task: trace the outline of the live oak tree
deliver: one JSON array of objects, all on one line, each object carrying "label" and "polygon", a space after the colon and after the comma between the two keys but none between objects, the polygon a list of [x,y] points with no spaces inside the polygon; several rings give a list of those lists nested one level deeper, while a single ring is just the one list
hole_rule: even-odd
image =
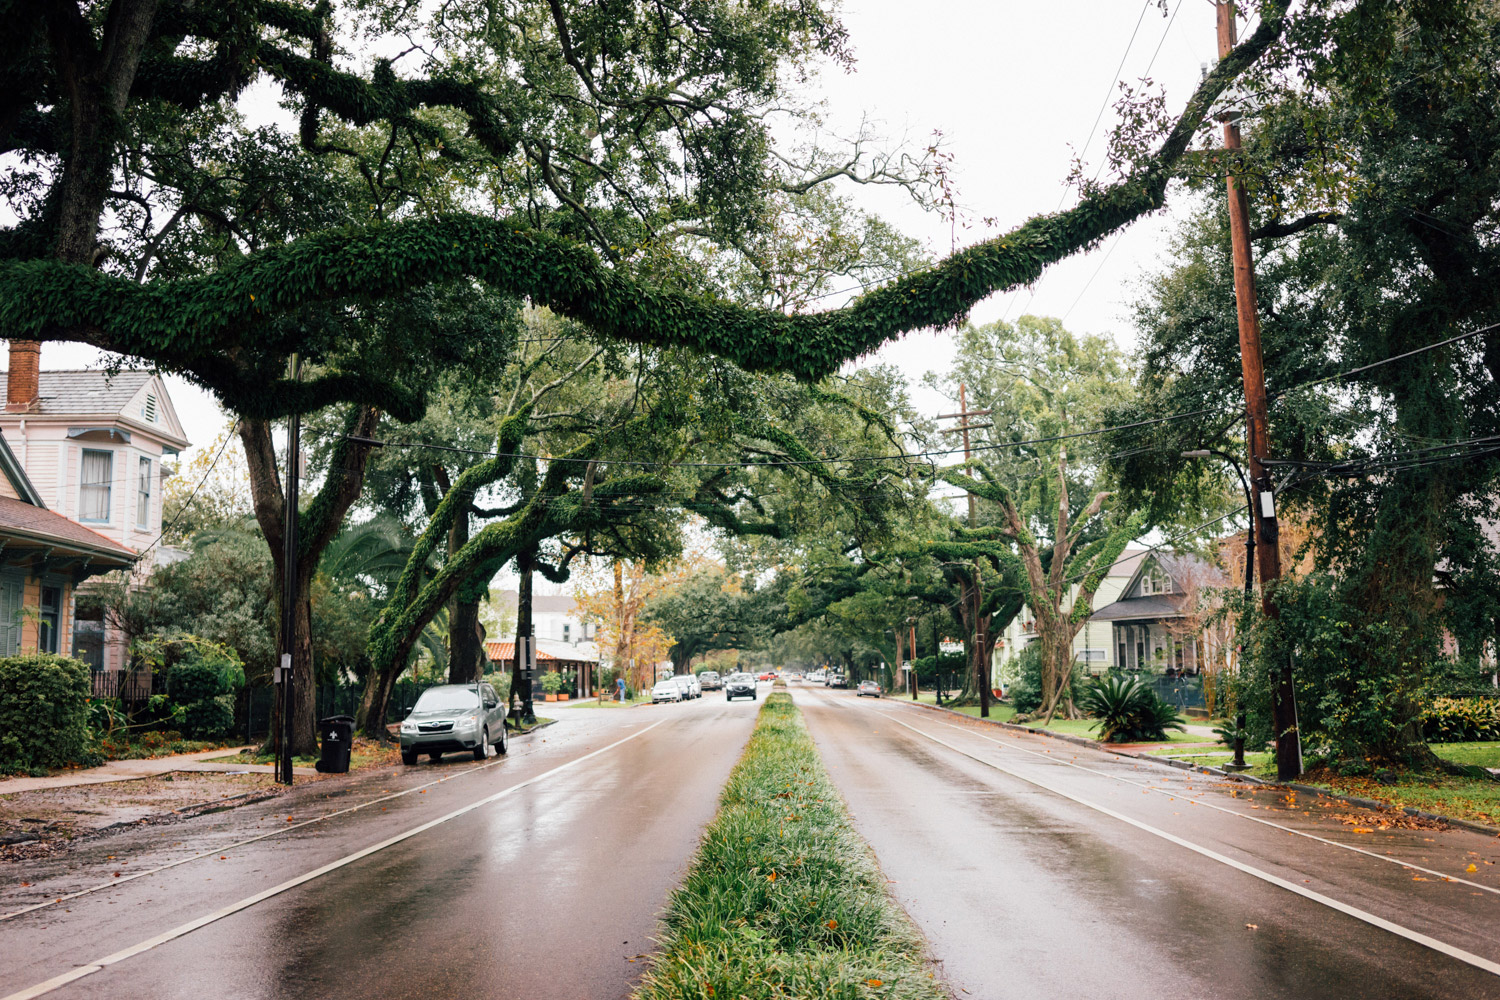
[{"label": "live oak tree", "polygon": [[[1038,535],[1032,528],[1043,512],[1034,505],[1029,509],[981,462],[965,463],[979,474],[977,479],[964,474],[964,469],[946,469],[941,475],[945,482],[997,504],[1004,516],[1003,524],[988,534],[1012,541],[1025,572],[1027,605],[1035,616],[1043,668],[1042,712],[1049,722],[1068,693],[1074,658],[1073,640],[1093,611],[1092,600],[1107,571],[1143,525],[1140,515],[1118,519],[1090,543],[1084,541],[1094,519],[1104,513],[1111,493],[1098,491],[1079,512],[1070,503],[1066,454],[1059,455],[1055,490],[1033,492],[1033,499],[1055,497],[1055,516],[1046,535]],[[1069,701],[1070,718],[1075,710]]]},{"label": "live oak tree", "polygon": [[[1247,80],[1246,150],[1235,168],[1249,183],[1267,381],[1272,393],[1270,454],[1279,460],[1280,511],[1306,526],[1311,575],[1278,587],[1279,624],[1265,623],[1260,635],[1295,650],[1300,716],[1313,744],[1340,760],[1428,761],[1419,722],[1445,658],[1445,633],[1455,640],[1461,657],[1475,663],[1497,635],[1496,552],[1485,531],[1495,516],[1496,456],[1487,442],[1497,431],[1500,343],[1491,332],[1430,351],[1425,348],[1500,320],[1494,206],[1500,202],[1495,101],[1500,18],[1493,5],[1429,2],[1378,8],[1311,4],[1287,35],[1284,55]],[[1176,460],[1180,450],[1209,446],[1242,453],[1240,379],[1221,182],[1224,163],[1197,162],[1208,202],[1177,237],[1170,266],[1149,284],[1136,312],[1143,345],[1142,406],[1117,413],[1120,419],[1207,410],[1192,421],[1117,435],[1111,446],[1140,453],[1119,462],[1120,480],[1131,497],[1149,497],[1162,508],[1242,506],[1237,485]],[[1241,678],[1255,736],[1269,735],[1264,663],[1253,660]],[[1251,651],[1266,648],[1252,632]]]},{"label": "live oak tree", "polygon": [[[1285,0],[1265,2],[1261,26],[1205,79],[1153,154],[1067,212],[1044,216],[829,313],[792,315],[731,304],[652,266],[652,251],[684,226],[729,247],[754,228],[768,187],[798,194],[829,178],[903,182],[898,166],[816,155],[779,172],[765,116],[779,92],[779,66],[806,53],[841,57],[845,38],[836,21],[818,4],[771,4],[731,18],[716,4],[676,3],[588,8],[553,2],[497,9],[455,6],[426,23],[408,5],[374,4],[382,30],[431,36],[441,51],[412,73],[383,59],[365,79],[337,54],[327,7],[308,9],[267,0],[198,4],[157,0],[111,0],[97,10],[66,1],[16,3],[7,8],[5,105],[0,108],[0,143],[34,169],[11,177],[21,223],[9,232],[0,273],[0,319],[16,337],[80,340],[184,372],[210,386],[238,411],[268,415],[349,400],[413,414],[419,389],[383,356],[370,328],[304,319],[344,304],[391,299],[467,277],[585,322],[606,337],[719,354],[744,366],[814,378],[912,328],[949,325],[982,297],[1035,279],[1047,265],[1088,246],[1164,202],[1169,175],[1215,97],[1274,42],[1284,26]],[[183,120],[216,111],[262,74],[276,82],[300,113],[298,142],[314,156],[340,156],[340,128],[388,129],[390,147],[410,145],[426,160],[474,158],[493,164],[485,194],[495,208],[348,226],[257,249],[200,276],[152,279],[111,270],[100,226],[116,202],[113,169],[136,124],[148,117]],[[343,360],[298,385],[279,374],[279,360],[296,351],[317,362],[338,352]],[[688,194],[677,195],[679,152],[688,164]],[[648,179],[640,192],[624,181],[636,174]]]},{"label": "live oak tree", "polygon": [[[372,671],[359,718],[364,732],[380,738],[391,686],[406,667],[417,635],[435,613],[465,587],[482,587],[508,561],[526,562],[549,579],[562,583],[579,557],[634,558],[658,565],[681,552],[684,515],[695,515],[713,529],[730,534],[782,536],[794,530],[799,509],[843,510],[861,531],[876,534],[903,500],[903,479],[879,467],[840,468],[839,458],[817,456],[786,428],[808,423],[823,409],[853,406],[835,392],[704,363],[676,352],[647,352],[633,365],[558,384],[580,398],[577,412],[559,426],[536,426],[547,393],[527,388],[534,376],[543,391],[559,380],[542,383],[538,368],[522,368],[518,404],[499,420],[492,455],[462,471],[427,521],[405,572],[370,635]],[[485,489],[495,489],[496,516],[428,571],[459,512]],[[536,449],[539,441],[553,442],[544,455]],[[877,426],[870,435],[890,444]],[[590,357],[583,368],[600,364]]]}]

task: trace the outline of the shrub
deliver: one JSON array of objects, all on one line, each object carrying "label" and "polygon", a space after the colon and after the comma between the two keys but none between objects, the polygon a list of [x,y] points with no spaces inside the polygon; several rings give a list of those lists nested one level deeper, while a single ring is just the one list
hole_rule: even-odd
[{"label": "shrub", "polygon": [[184,734],[193,739],[213,739],[227,735],[234,727],[233,695],[245,682],[244,668],[232,648],[194,636],[184,634],[164,637],[154,637],[137,642],[135,651],[137,656],[165,675],[167,694],[171,703],[173,718]]},{"label": "shrub", "polygon": [[1138,679],[1117,675],[1097,679],[1085,686],[1078,700],[1080,705],[1098,720],[1101,739],[1107,742],[1137,742],[1167,739],[1166,729],[1185,730],[1176,709],[1157,695],[1153,689]]},{"label": "shrub", "polygon": [[561,673],[553,671],[544,674],[541,679],[540,683],[545,693],[554,695],[558,694],[564,685],[564,679]]},{"label": "shrub", "polygon": [[73,763],[94,763],[97,759],[88,720],[90,687],[88,666],[76,660],[45,654],[0,658],[0,773],[39,773],[48,768]]},{"label": "shrub", "polygon": [[1500,698],[1437,698],[1423,716],[1423,733],[1428,742],[1443,743],[1500,740]]}]

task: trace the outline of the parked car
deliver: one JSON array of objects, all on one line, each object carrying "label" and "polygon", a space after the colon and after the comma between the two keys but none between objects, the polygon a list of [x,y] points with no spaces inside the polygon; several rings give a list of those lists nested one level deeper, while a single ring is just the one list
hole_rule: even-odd
[{"label": "parked car", "polygon": [[756,679],[748,673],[737,673],[732,675],[725,681],[724,688],[726,701],[741,697],[748,697],[752,700],[756,700],[757,696]]},{"label": "parked car", "polygon": [[879,684],[872,680],[865,680],[860,682],[857,688],[857,695],[862,697],[867,695],[879,698],[882,694],[882,690]]},{"label": "parked car", "polygon": [[826,675],[825,686],[831,688],[848,688],[848,683],[847,678],[843,674],[835,672],[831,672]]},{"label": "parked car", "polygon": [[407,765],[415,765],[420,754],[425,753],[435,762],[446,752],[469,751],[477,761],[485,759],[492,744],[502,755],[507,750],[505,724],[506,708],[490,684],[480,684],[478,689],[473,685],[443,685],[429,688],[421,694],[412,710],[400,724],[399,734],[402,762]]},{"label": "parked car", "polygon": [[700,684],[692,675],[677,675],[673,679],[682,691],[683,699],[688,700],[702,697],[702,690]]},{"label": "parked car", "polygon": [[718,672],[709,670],[701,672],[697,675],[698,682],[703,690],[721,690],[723,686],[723,682]]},{"label": "parked car", "polygon": [[825,678],[825,672],[821,670],[816,670],[806,675],[806,679],[811,683],[815,683],[820,684],[824,682]]},{"label": "parked car", "polygon": [[683,691],[674,678],[669,677],[658,682],[652,689],[652,703],[669,702],[679,702],[683,700]]}]

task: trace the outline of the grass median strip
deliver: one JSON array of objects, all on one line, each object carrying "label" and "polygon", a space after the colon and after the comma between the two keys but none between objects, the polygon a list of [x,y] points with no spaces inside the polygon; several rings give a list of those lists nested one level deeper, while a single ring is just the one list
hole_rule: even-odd
[{"label": "grass median strip", "polygon": [[828,777],[798,711],[788,695],[776,692],[768,698],[744,754],[729,777],[718,814],[710,826],[687,878],[668,905],[661,951],[635,993],[635,1000],[761,1000],[765,998],[899,998],[903,1000],[946,1000],[950,995],[924,963],[922,936],[890,898],[871,851],[853,828],[841,798]]}]

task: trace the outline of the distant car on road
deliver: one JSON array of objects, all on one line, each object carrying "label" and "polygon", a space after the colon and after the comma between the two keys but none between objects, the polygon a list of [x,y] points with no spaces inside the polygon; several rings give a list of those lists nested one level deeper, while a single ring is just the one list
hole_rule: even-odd
[{"label": "distant car on road", "polygon": [[674,678],[669,677],[658,682],[652,689],[652,703],[669,702],[679,702],[683,700],[683,691]]},{"label": "distant car on road", "polygon": [[709,670],[700,672],[697,676],[698,681],[703,690],[720,690],[723,686],[722,678],[718,672]]},{"label": "distant car on road", "polygon": [[773,671],[763,671],[757,676],[757,680],[762,681],[773,681],[776,677],[776,673]]},{"label": "distant car on road", "polygon": [[726,701],[741,697],[749,697],[752,701],[757,699],[756,679],[748,673],[737,673],[732,675],[725,681],[724,688]]},{"label": "distant car on road", "polygon": [[830,672],[826,675],[825,686],[831,688],[848,688],[848,683],[847,678],[841,673]]},{"label": "distant car on road", "polygon": [[409,714],[400,724],[399,739],[403,764],[415,765],[420,754],[425,753],[436,762],[445,752],[468,751],[478,760],[486,759],[489,746],[494,745],[498,753],[506,753],[505,717],[506,707],[489,684],[481,684],[476,692],[475,685],[442,685],[430,688],[423,692]]},{"label": "distant car on road", "polygon": [[882,690],[879,684],[872,680],[865,680],[860,682],[857,688],[857,695],[862,697],[867,695],[879,698],[882,694]]},{"label": "distant car on road", "polygon": [[812,683],[824,683],[826,675],[825,671],[821,670],[817,670],[807,675],[807,680]]},{"label": "distant car on road", "polygon": [[697,679],[690,675],[677,675],[673,679],[681,689],[684,701],[702,697],[702,689]]}]

